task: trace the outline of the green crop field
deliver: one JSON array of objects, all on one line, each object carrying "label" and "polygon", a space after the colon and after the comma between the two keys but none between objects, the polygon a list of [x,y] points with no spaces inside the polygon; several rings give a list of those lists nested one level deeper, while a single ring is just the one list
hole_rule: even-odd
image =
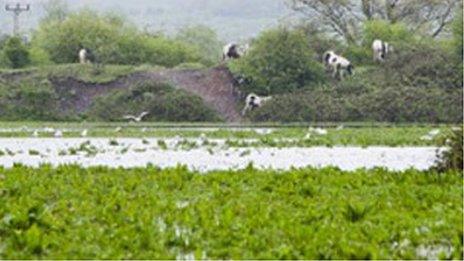
[{"label": "green crop field", "polygon": [[367,171],[345,172],[330,168],[320,170],[306,169],[285,172],[256,170],[251,167],[241,171],[212,172],[205,174],[190,172],[181,167],[163,170],[152,167],[136,169],[82,168],[75,166],[29,168],[17,166],[11,169],[0,169],[0,258],[5,259],[186,259],[351,259],[421,259],[427,257],[461,259],[463,231],[463,185],[461,172],[449,172],[441,174],[411,170],[401,173],[394,173],[379,169]]}]

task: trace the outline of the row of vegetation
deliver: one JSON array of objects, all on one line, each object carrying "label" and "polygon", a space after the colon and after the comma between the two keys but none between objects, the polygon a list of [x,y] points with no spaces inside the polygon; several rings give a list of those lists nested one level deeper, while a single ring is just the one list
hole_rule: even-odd
[{"label": "row of vegetation", "polygon": [[18,166],[1,170],[0,233],[2,240],[1,259],[237,259],[460,259],[462,255],[463,220],[462,215],[462,173],[454,172],[443,173],[410,171],[394,173],[379,169],[369,171],[343,172],[336,169],[278,171],[258,171],[251,168],[235,172],[212,172],[206,175],[199,175],[182,168],[162,170],[152,167],[132,170],[99,168],[84,169],[74,166],[51,167],[43,166],[37,169]]}]

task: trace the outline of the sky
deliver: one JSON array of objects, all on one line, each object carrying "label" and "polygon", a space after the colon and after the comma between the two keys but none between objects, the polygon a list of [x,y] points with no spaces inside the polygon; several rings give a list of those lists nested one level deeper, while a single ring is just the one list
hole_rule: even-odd
[{"label": "sky", "polygon": [[[190,25],[206,25],[214,29],[222,40],[240,40],[255,36],[262,30],[276,26],[282,19],[286,19],[293,14],[287,7],[284,0],[133,0],[129,1],[107,0],[66,0],[72,10],[78,10],[86,7],[103,12],[115,12],[121,14],[141,28],[152,31],[164,31],[168,33],[174,33],[181,28]],[[2,34],[12,32],[12,14],[4,10],[5,4],[19,2],[23,4],[30,3],[31,10],[22,14],[20,18],[23,33],[27,33],[34,29],[43,15],[43,4],[47,0],[0,0],[1,5],[0,14],[0,29]]]}]

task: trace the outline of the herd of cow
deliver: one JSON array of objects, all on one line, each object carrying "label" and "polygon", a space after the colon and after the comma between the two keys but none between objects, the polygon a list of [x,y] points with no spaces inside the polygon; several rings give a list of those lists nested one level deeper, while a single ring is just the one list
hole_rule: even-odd
[{"label": "herd of cow", "polygon": [[[337,54],[334,51],[330,50],[323,54],[322,61],[327,71],[332,73],[333,78],[337,79],[344,80],[345,74],[352,75],[354,74],[354,65],[346,58]],[[238,59],[246,55],[251,46],[247,44],[241,46],[232,42],[223,47],[222,61],[225,62],[232,59]],[[373,41],[372,48],[374,62],[384,62],[386,59],[389,53],[393,52],[393,47],[387,42],[378,39]],[[272,97],[261,97],[251,92],[246,98],[245,102],[245,106],[242,111],[242,115],[245,116],[247,112],[260,107],[268,101],[272,99]],[[80,48],[78,55],[80,64],[86,64],[91,63],[94,57],[89,49],[85,48]]]},{"label": "herd of cow", "polygon": [[[354,65],[346,58],[337,54],[334,51],[330,50],[323,54],[322,61],[327,71],[332,73],[333,78],[337,79],[344,80],[345,74],[352,75],[354,74]],[[373,41],[372,48],[374,62],[384,62],[386,59],[389,53],[393,52],[393,47],[387,42],[378,39]],[[249,49],[249,44],[241,47],[236,44],[227,44],[223,50],[223,62],[232,59],[237,59],[245,55]],[[249,111],[262,106],[266,102],[272,99],[272,97],[261,97],[252,92],[246,98],[246,103],[244,108],[242,111],[242,117]]]}]

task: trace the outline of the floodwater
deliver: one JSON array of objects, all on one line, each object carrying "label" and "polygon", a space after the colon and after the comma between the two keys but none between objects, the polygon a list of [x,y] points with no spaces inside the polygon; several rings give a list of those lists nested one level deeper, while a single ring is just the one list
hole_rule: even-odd
[{"label": "floodwater", "polygon": [[[242,169],[252,163],[256,168],[265,169],[287,170],[293,168],[313,167],[318,168],[332,166],[349,171],[364,168],[382,167],[394,171],[401,171],[413,168],[419,170],[429,169],[435,163],[437,147],[370,147],[366,148],[354,147],[269,148],[233,148],[225,146],[225,140],[209,140],[215,142],[215,146],[205,145],[191,146],[179,145],[184,140],[176,139],[159,139],[121,138],[116,139],[104,138],[5,138],[0,140],[0,165],[10,169],[15,163],[36,167],[42,164],[51,164],[55,166],[65,164],[78,164],[84,167],[98,166],[119,167],[144,167],[149,164],[163,168],[185,165],[192,170],[204,171],[219,170]],[[199,138],[196,143],[202,144]]]}]

